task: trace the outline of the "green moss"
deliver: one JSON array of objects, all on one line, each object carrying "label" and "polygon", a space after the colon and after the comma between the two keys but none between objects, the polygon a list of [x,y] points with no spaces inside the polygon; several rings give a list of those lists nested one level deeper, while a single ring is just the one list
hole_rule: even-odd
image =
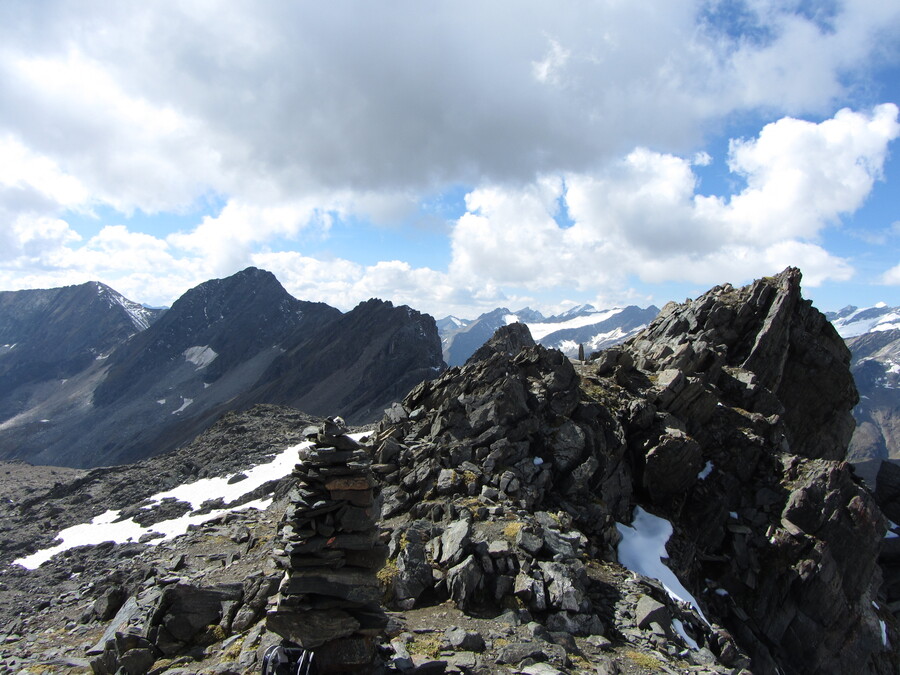
[{"label": "green moss", "polygon": [[511,522],[504,527],[503,533],[509,540],[514,540],[515,538],[522,529],[524,527],[524,523],[517,521],[513,521],[515,522]]},{"label": "green moss", "polygon": [[440,655],[441,647],[441,641],[436,635],[416,635],[411,643],[406,647],[411,654],[421,654],[433,660],[437,660]]},{"label": "green moss", "polygon": [[627,650],[624,655],[639,666],[652,670],[654,672],[659,672],[663,670],[663,664],[656,658],[648,654],[632,650]]}]

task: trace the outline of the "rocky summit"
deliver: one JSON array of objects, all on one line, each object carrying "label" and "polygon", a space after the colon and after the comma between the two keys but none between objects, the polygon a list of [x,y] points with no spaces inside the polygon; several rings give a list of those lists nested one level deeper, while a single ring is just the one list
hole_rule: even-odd
[{"label": "rocky summit", "polygon": [[[361,672],[443,673],[900,673],[897,529],[885,516],[900,513],[900,476],[879,477],[877,501],[845,460],[857,400],[847,347],[825,318],[800,296],[800,271],[789,269],[743,288],[721,286],[683,304],[670,304],[634,339],[580,362],[532,342],[524,325],[508,325],[466,363],[417,386],[363,436],[348,437],[339,420],[315,422],[271,405],[227,417],[185,450],[131,467],[41,478],[57,482],[5,506],[6,540],[20,555],[47,545],[60,527],[99,516],[117,484],[128,485],[137,518],[141,499],[177,480],[202,448],[208,473],[245,481],[249,463],[279,446],[305,441],[297,468],[245,498],[271,497],[269,507],[222,515],[154,546],[133,544],[75,547],[33,570],[8,565],[0,577],[0,666],[19,673],[92,667],[94,673],[259,673],[263,652],[284,637],[314,650],[338,641],[343,659]],[[157,512],[191,505],[149,500],[154,520],[173,516]],[[157,484],[141,493],[128,471],[142,471]],[[19,541],[27,522],[38,543]],[[214,469],[220,442],[228,464]]]},{"label": "rocky summit", "polygon": [[[853,427],[851,411],[857,400],[846,346],[824,317],[800,296],[800,271],[791,269],[741,289],[723,285],[683,305],[669,304],[643,333],[578,369],[559,353],[535,345],[510,357],[503,348],[418,387],[382,421],[376,434],[375,469],[384,479],[384,514],[393,530],[393,604],[401,609],[446,599],[473,612],[498,613],[506,609],[553,632],[636,641],[675,670],[679,662],[758,672],[897,673],[896,624],[882,589],[878,557],[888,521],[843,458]],[[639,505],[671,524],[667,563],[694,600],[687,606],[652,585],[632,589],[608,582],[618,546]],[[654,621],[643,615],[651,601],[661,606]]]}]

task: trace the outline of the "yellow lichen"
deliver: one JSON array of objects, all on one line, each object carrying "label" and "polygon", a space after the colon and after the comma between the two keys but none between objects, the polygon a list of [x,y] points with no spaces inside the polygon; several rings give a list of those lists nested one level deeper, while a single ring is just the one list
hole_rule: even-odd
[{"label": "yellow lichen", "polygon": [[650,669],[654,672],[658,672],[662,670],[662,663],[654,657],[648,654],[632,650],[627,650],[624,655],[636,664],[644,668]]},{"label": "yellow lichen", "polygon": [[515,538],[522,529],[525,524],[519,521],[509,522],[503,529],[503,533],[509,540],[514,540]]},{"label": "yellow lichen", "polygon": [[411,654],[420,654],[430,659],[435,660],[440,656],[441,646],[441,640],[437,637],[433,635],[416,635],[411,643],[406,647]]}]

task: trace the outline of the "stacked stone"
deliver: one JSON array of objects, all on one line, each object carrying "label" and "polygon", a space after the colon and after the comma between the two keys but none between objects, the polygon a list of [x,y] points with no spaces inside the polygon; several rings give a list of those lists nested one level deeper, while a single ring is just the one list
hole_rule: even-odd
[{"label": "stacked stone", "polygon": [[280,550],[276,551],[276,561],[286,570],[273,609],[267,614],[267,628],[291,642],[314,651],[319,673],[363,672],[371,667],[375,654],[374,638],[384,630],[387,620],[381,606],[382,592],[376,575],[387,559],[387,546],[381,540],[375,521],[381,507],[376,502],[370,458],[364,449],[350,436],[338,417],[313,430],[315,441],[313,446],[301,452],[301,461],[292,472],[296,482],[289,495],[289,506],[280,527]]}]

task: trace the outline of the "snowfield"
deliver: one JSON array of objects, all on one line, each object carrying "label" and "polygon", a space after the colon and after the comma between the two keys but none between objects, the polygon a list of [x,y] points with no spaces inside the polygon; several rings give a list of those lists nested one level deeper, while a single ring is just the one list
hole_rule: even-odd
[{"label": "snowfield", "polygon": [[[61,543],[16,560],[12,564],[18,564],[29,569],[35,569],[55,555],[76,546],[94,545],[107,541],[119,543],[136,542],[145,535],[154,534],[158,537],[149,541],[147,545],[153,545],[185,533],[189,525],[201,524],[231,511],[253,508],[262,510],[269,506],[271,499],[259,499],[236,506],[218,509],[202,514],[187,513],[179,517],[143,527],[132,519],[120,520],[120,511],[110,510],[96,517],[92,521],[64,529],[57,536]],[[167,498],[174,498],[191,504],[192,511],[199,509],[204,502],[221,498],[227,506],[266,483],[287,476],[299,461],[299,451],[311,443],[302,443],[286,448],[269,462],[257,465],[243,472],[247,478],[228,484],[235,474],[219,477],[202,479],[156,494],[149,498],[152,503],[142,508],[149,509]]]},{"label": "snowfield", "polygon": [[[311,442],[304,442],[286,448],[266,463],[258,464],[240,473],[247,477],[229,483],[237,474],[201,479],[156,494],[148,498],[152,502],[141,508],[150,509],[166,499],[174,499],[191,504],[191,511],[181,516],[143,527],[131,518],[121,520],[120,511],[109,510],[85,523],[66,528],[57,534],[58,544],[12,562],[30,569],[35,569],[55,555],[76,546],[95,545],[108,541],[119,543],[137,542],[146,535],[154,535],[154,539],[144,542],[150,546],[171,539],[185,533],[190,525],[197,525],[230,512],[250,508],[264,510],[270,505],[272,499],[259,499],[229,506],[268,482],[280,479],[290,474],[299,461],[299,452],[310,446]],[[206,501],[222,499],[225,507],[200,514],[195,513]],[[357,441],[365,433],[348,434]]]}]

